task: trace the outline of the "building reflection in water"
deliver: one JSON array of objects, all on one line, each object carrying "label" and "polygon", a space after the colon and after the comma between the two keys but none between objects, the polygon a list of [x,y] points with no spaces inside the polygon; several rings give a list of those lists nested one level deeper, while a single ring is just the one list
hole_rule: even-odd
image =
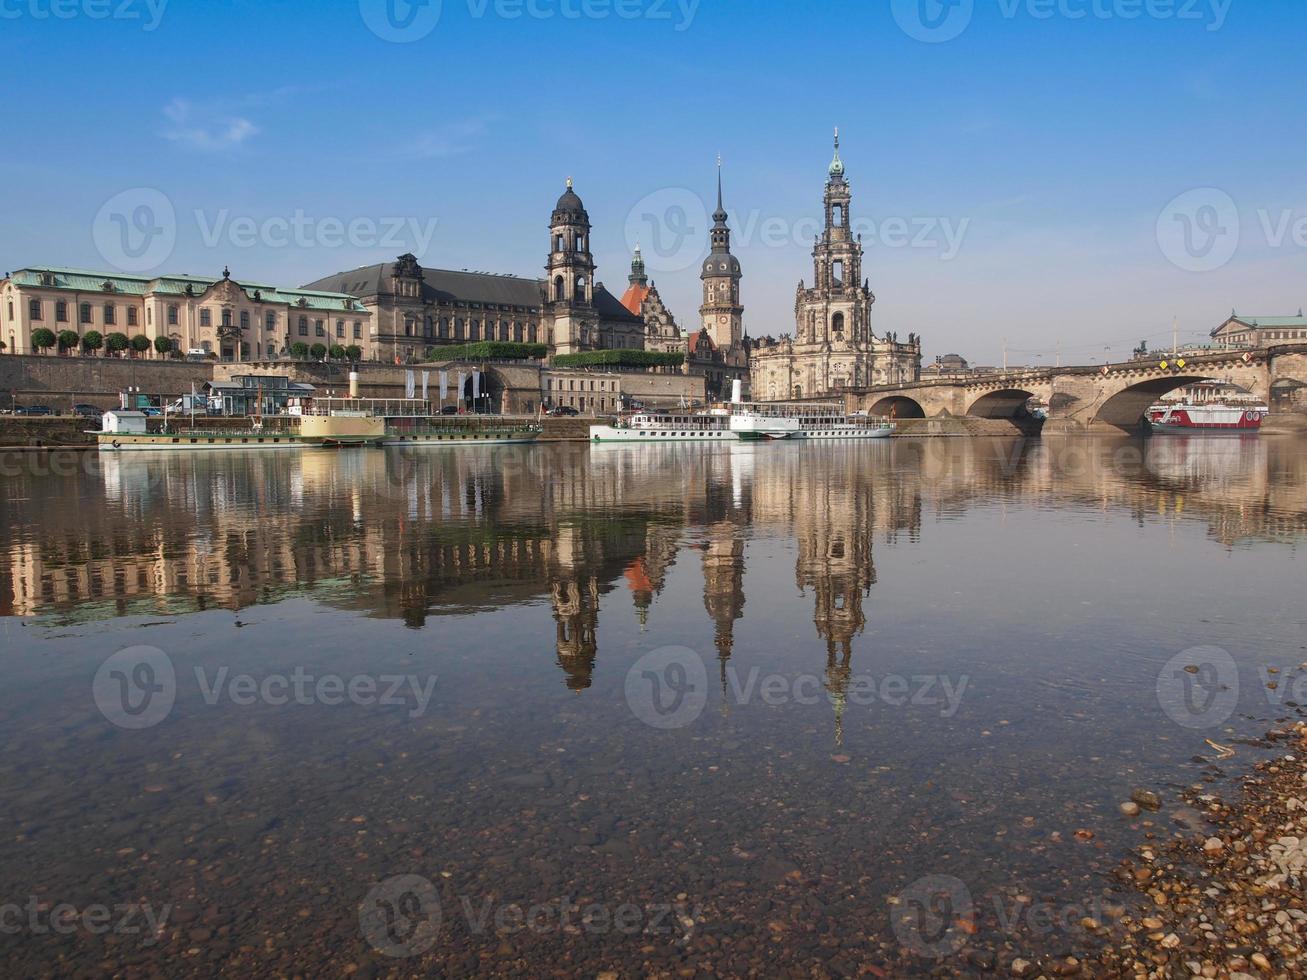
[{"label": "building reflection in water", "polygon": [[1227,547],[1247,538],[1295,542],[1307,532],[1307,460],[1295,439],[1173,439],[1126,441],[898,440],[880,446],[586,447],[576,446],[404,452],[86,457],[73,476],[28,471],[9,479],[0,540],[0,615],[75,620],[241,608],[301,596],[423,630],[436,618],[547,600],[552,612],[557,663],[570,690],[589,689],[599,656],[600,614],[631,613],[643,631],[683,550],[698,551],[705,610],[724,691],[739,622],[746,616],[745,570],[750,541],[761,535],[792,543],[796,586],[809,599],[839,741],[857,638],[866,633],[875,573],[872,542],[911,547],[926,524],[998,500],[1128,511],[1137,521],[1205,521],[1209,537]]}]

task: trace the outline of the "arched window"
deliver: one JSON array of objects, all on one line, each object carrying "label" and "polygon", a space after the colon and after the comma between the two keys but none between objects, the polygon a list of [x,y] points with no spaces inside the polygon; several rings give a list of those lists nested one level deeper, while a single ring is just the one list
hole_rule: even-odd
[{"label": "arched window", "polygon": [[177,305],[170,305],[167,309],[167,321],[168,325],[178,325],[179,309]]},{"label": "arched window", "polygon": [[839,204],[835,204],[832,208],[832,227],[842,227],[844,215],[843,206]]},{"label": "arched window", "polygon": [[844,265],[843,261],[838,260],[832,263],[832,281],[834,285],[842,285],[844,272]]},{"label": "arched window", "polygon": [[564,298],[565,287],[564,278],[560,275],[555,278],[554,283],[554,299],[561,302]]},{"label": "arched window", "polygon": [[578,275],[576,279],[576,290],[575,295],[578,300],[585,298],[586,278],[584,275]]},{"label": "arched window", "polygon": [[555,236],[555,245],[554,252],[561,252],[565,250],[564,238],[562,234]]},{"label": "arched window", "polygon": [[835,334],[842,335],[844,328],[844,316],[842,312],[836,312],[832,318],[832,329]]}]

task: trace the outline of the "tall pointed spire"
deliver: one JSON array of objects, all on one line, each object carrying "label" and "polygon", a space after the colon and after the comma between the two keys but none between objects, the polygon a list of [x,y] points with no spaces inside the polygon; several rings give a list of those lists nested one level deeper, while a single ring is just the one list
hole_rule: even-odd
[{"label": "tall pointed spire", "polygon": [[713,216],[715,224],[719,227],[725,227],[728,216],[724,208],[723,202],[722,179],[722,161],[720,152],[717,157],[717,205],[716,210]]},{"label": "tall pointed spire", "polygon": [[839,129],[837,125],[834,131],[834,157],[829,169],[829,175],[832,177],[842,177],[844,173],[844,165],[840,157],[839,148],[840,144],[839,135]]}]

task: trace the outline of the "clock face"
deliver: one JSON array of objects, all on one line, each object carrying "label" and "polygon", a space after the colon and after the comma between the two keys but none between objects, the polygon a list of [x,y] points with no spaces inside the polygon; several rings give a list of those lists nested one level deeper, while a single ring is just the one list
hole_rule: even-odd
[{"label": "clock face", "polygon": [[723,316],[719,316],[719,323],[724,324],[728,322],[727,317]]}]

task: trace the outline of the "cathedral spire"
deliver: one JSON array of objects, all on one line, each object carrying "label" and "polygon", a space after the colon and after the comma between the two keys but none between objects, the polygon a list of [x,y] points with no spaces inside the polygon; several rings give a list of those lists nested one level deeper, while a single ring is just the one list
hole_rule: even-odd
[{"label": "cathedral spire", "polygon": [[844,173],[844,165],[841,159],[839,151],[840,142],[839,137],[839,129],[837,125],[834,131],[834,156],[829,169],[829,175],[832,177],[842,177]]},{"label": "cathedral spire", "polygon": [[631,272],[628,278],[628,282],[633,285],[644,286],[648,284],[648,280],[646,272],[646,266],[642,256],[640,245],[636,243],[631,266]]}]

